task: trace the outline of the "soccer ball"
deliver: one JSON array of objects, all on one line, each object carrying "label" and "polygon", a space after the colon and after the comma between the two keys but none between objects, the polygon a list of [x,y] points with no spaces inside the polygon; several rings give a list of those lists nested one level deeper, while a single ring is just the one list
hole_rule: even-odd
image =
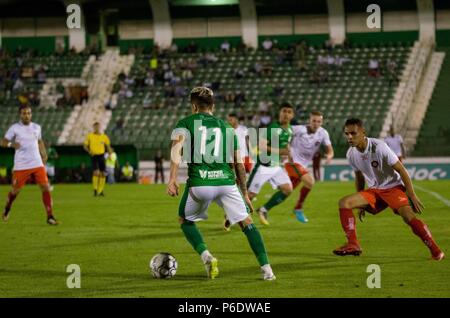
[{"label": "soccer ball", "polygon": [[162,279],[167,278],[172,278],[176,273],[178,265],[176,259],[169,253],[162,252],[153,256],[149,264],[151,272],[153,277]]}]

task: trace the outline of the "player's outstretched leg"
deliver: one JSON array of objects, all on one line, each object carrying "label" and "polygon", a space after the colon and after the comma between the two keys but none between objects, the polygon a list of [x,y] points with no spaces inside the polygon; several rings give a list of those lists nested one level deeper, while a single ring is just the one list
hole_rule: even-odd
[{"label": "player's outstretched leg", "polygon": [[359,256],[362,252],[359,242],[357,238],[356,227],[356,222],[355,218],[353,214],[352,208],[363,207],[369,203],[360,195],[358,193],[342,198],[339,202],[339,211],[341,224],[344,231],[346,235],[347,240],[346,244],[334,250],[333,253],[340,256],[352,255]]},{"label": "player's outstretched leg", "polygon": [[2,216],[3,221],[5,222],[9,219],[11,207],[14,201],[18,195],[20,191],[12,189],[8,194],[7,200],[4,209]]},{"label": "player's outstretched leg", "polygon": [[263,225],[269,225],[269,223],[267,219],[267,214],[269,210],[273,208],[273,207],[282,203],[292,192],[292,185],[290,184],[284,184],[279,187],[280,190],[273,195],[266,204],[265,203],[262,207],[257,210],[260,220]]},{"label": "player's outstretched leg", "polygon": [[250,245],[257,259],[263,273],[263,280],[275,280],[276,278],[269,263],[267,254],[262,237],[260,233],[250,218],[249,218],[244,221],[240,222],[239,223],[245,235],[246,235]]},{"label": "player's outstretched leg", "polygon": [[209,252],[201,234],[194,222],[182,219],[181,228],[187,240],[191,244],[195,251],[200,255],[203,262],[204,263],[208,278],[213,279],[217,277],[219,273],[218,264],[218,260]]},{"label": "player's outstretched leg", "polygon": [[294,212],[296,216],[297,220],[303,223],[307,223],[308,219],[304,213],[303,209],[303,205],[306,199],[314,184],[314,180],[312,176],[309,174],[304,174],[301,179],[304,185],[303,186],[300,191],[299,197],[296,204],[294,208]]},{"label": "player's outstretched leg", "polygon": [[410,206],[406,206],[399,209],[399,213],[402,217],[405,222],[410,226],[414,234],[418,236],[430,250],[433,259],[439,261],[443,259],[445,255],[436,243],[433,238],[431,233],[428,228],[428,227],[424,222],[417,218],[415,216]]},{"label": "player's outstretched leg", "polygon": [[334,250],[333,253],[340,256],[353,255],[358,256],[363,252],[358,241],[356,231],[356,221],[352,209],[346,208],[339,208],[340,215],[340,219],[342,227],[346,235],[347,240],[346,244]]},{"label": "player's outstretched leg", "polygon": [[46,210],[47,216],[47,223],[50,225],[56,225],[60,224],[60,222],[56,220],[53,214],[53,203],[49,187],[49,185],[41,185],[42,197],[42,201]]}]

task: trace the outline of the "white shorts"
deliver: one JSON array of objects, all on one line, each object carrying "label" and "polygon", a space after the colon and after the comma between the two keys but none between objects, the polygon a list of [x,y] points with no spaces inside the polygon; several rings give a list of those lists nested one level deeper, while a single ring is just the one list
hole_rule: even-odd
[{"label": "white shorts", "polygon": [[290,179],[285,170],[281,166],[275,167],[269,167],[261,165],[257,165],[251,173],[249,178],[248,187],[248,191],[254,193],[259,193],[262,187],[266,182],[270,182],[271,185],[276,188],[284,184],[291,184]]},{"label": "white shorts", "polygon": [[51,166],[46,166],[47,175],[51,177],[55,176],[55,167]]},{"label": "white shorts", "polygon": [[237,223],[244,220],[248,217],[248,209],[242,196],[236,185],[227,185],[225,186],[207,186],[187,187],[183,195],[179,208],[179,215],[189,221],[196,222],[196,221],[205,220],[208,218],[207,211],[209,206],[213,201],[223,208],[228,220],[233,224]]}]

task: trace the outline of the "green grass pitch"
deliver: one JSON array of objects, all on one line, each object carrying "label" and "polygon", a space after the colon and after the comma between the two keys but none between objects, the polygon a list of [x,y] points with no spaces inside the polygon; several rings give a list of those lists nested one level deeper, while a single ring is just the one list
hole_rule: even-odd
[{"label": "green grass pitch", "polygon": [[[214,280],[207,280],[200,259],[182,235],[177,218],[178,199],[165,195],[165,186],[122,185],[106,186],[106,198],[93,198],[90,185],[57,185],[53,193],[55,216],[64,223],[57,227],[47,226],[39,190],[34,186],[27,186],[16,200],[8,223],[0,224],[0,297],[249,297],[450,297],[450,273],[449,258],[439,262],[431,261],[428,250],[403,222],[389,210],[375,216],[367,215],[364,223],[357,223],[363,254],[359,257],[350,256],[342,257],[335,256],[330,252],[345,241],[338,217],[337,202],[340,197],[353,192],[353,184],[340,182],[317,183],[307,200],[305,211],[310,220],[309,224],[301,224],[294,219],[290,211],[298,194],[298,189],[286,202],[270,211],[271,226],[263,227],[255,216],[255,222],[262,233],[277,280],[271,282],[263,281],[258,265],[245,237],[236,225],[228,234],[221,228],[223,213],[214,203],[209,212],[209,221],[198,223],[210,250],[219,260],[220,276]],[[450,208],[426,192],[416,191],[427,208],[421,217],[428,225],[440,247],[450,256]],[[169,252],[175,256],[179,264],[177,275],[171,280],[158,280],[151,277],[148,266],[151,256],[160,251]],[[81,289],[69,289],[66,285],[68,274],[65,270],[69,264],[78,264],[81,268]],[[369,275],[366,271],[369,264],[378,264],[381,268],[381,289],[369,289],[365,283]],[[423,182],[415,183],[449,199],[450,181]],[[266,186],[255,203],[255,208],[265,202],[273,190]],[[1,207],[9,188],[3,185],[0,189]]]}]

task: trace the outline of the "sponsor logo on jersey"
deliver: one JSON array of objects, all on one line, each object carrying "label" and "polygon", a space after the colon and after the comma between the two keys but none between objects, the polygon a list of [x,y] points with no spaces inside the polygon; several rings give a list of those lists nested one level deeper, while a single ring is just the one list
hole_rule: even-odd
[{"label": "sponsor logo on jersey", "polygon": [[379,166],[379,162],[374,160],[374,161],[371,162],[371,166],[374,168],[377,168]]},{"label": "sponsor logo on jersey", "polygon": [[227,177],[224,174],[223,170],[215,170],[211,171],[203,170],[199,170],[200,176],[203,179],[223,179]]}]

